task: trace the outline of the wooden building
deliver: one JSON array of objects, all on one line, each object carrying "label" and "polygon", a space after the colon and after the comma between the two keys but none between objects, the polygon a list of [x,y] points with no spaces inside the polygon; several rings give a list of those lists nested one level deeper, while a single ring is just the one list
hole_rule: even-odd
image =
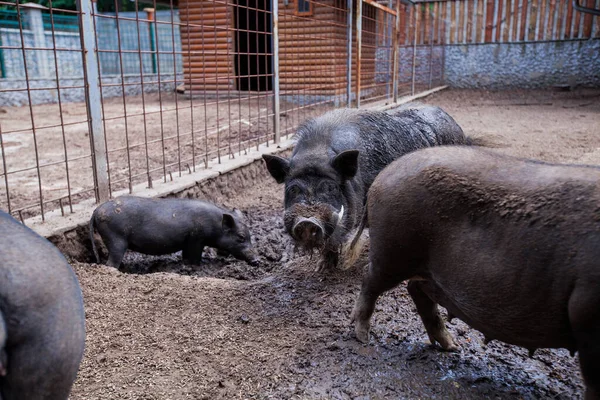
[{"label": "wooden building", "polygon": [[[179,0],[184,71],[184,87],[187,92],[208,92],[267,91],[272,90],[272,43],[271,0]],[[311,2],[304,0],[279,0],[279,57],[280,87],[282,94],[300,91],[306,95],[342,95],[346,93],[347,24],[346,0],[322,0]],[[361,85],[368,86],[374,82],[376,52],[377,8],[365,3],[363,7],[363,28]],[[356,82],[356,33],[353,37],[353,82]]]}]

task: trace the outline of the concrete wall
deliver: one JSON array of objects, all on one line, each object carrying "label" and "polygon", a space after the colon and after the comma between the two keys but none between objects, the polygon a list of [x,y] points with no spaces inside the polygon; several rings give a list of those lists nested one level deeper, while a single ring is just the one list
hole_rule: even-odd
[{"label": "concrete wall", "polygon": [[[0,43],[6,47],[17,47],[0,51],[4,68],[5,78],[0,80],[0,106],[22,106],[28,104],[27,86],[22,47],[53,48],[55,41],[58,51],[32,50],[25,51],[30,88],[56,88],[56,63],[58,67],[58,79],[61,87],[70,86],[83,86],[83,65],[80,35],[78,31],[72,32],[55,31],[53,35],[42,22],[42,10],[28,8],[25,12],[29,29],[23,30],[23,44],[19,29],[0,27]],[[140,48],[145,51],[151,50],[149,24],[125,20],[120,20],[118,33],[116,20],[98,17],[96,27],[99,50],[118,50],[120,42],[121,50],[132,51],[122,53],[122,64],[125,83],[140,84],[126,87],[126,95],[136,95],[141,93],[141,73],[143,76],[145,93],[158,91],[158,76],[159,68],[161,81],[173,81],[177,72],[178,84],[183,84],[181,46],[181,42],[178,25],[171,26],[171,11],[158,11],[156,15],[157,20],[170,23],[156,25],[158,39],[154,48],[160,54],[154,56],[143,52],[141,59],[139,53],[134,53]],[[99,52],[100,70],[103,84],[121,83],[121,61],[118,54],[113,52]],[[58,90],[31,90],[32,105],[57,102]],[[60,93],[62,102],[85,102],[83,89],[61,89]],[[102,95],[106,98],[122,95],[122,90],[118,87],[105,87]],[[174,91],[175,83],[161,84],[161,90]],[[135,18],[135,13],[119,13],[122,18]],[[179,15],[177,11],[173,17],[174,23],[179,23]],[[20,89],[13,92],[1,92],[2,89]],[[147,18],[143,12],[138,18]],[[76,17],[73,23],[77,26]]]},{"label": "concrete wall", "polygon": [[533,43],[465,45],[446,46],[445,52],[445,83],[451,87],[464,88],[487,88],[491,89],[514,88],[542,88],[566,84],[574,86],[600,87],[600,39],[589,39],[591,40]]},{"label": "concrete wall", "polygon": [[[0,106],[23,106],[29,104],[28,95],[26,90],[26,79],[0,79]],[[82,88],[60,90],[61,102],[85,102],[84,85],[83,77],[78,79],[60,79],[60,87],[79,86]],[[32,105],[58,102],[58,92],[55,88],[51,90],[30,90]],[[125,83],[133,83],[134,85],[125,86],[125,95],[141,95],[141,76],[124,76]],[[143,78],[145,93],[157,92],[159,88],[157,74],[145,74]],[[171,91],[175,91],[175,75],[161,73],[161,79],[160,92]],[[29,79],[30,88],[43,88],[56,87],[56,79]],[[118,86],[107,86],[102,89],[103,98],[122,96],[122,88]],[[102,77],[102,85],[115,84],[121,84],[121,76]],[[178,85],[183,83],[183,75],[178,73],[177,78]],[[7,89],[22,89],[18,91],[1,91]]]}]

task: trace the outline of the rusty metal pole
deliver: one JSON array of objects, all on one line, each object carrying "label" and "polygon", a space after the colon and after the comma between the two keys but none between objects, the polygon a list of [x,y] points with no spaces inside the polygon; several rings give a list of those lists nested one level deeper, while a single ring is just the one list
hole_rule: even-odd
[{"label": "rusty metal pole", "polygon": [[399,72],[398,37],[400,30],[400,7],[401,1],[397,0],[396,9],[395,26],[393,32],[393,73],[393,102],[396,103],[398,99],[398,74]]},{"label": "rusty metal pole", "polygon": [[357,36],[357,63],[356,96],[356,107],[360,109],[361,80],[361,61],[362,57],[361,53],[362,49],[362,14],[363,2],[362,0],[358,0],[358,9],[356,26]]},{"label": "rusty metal pole", "polygon": [[353,0],[347,0],[347,77],[346,75],[347,83],[347,107],[351,107],[352,101],[352,46],[353,48],[352,36],[353,26],[352,28],[353,18]]},{"label": "rusty metal pole", "polygon": [[[433,57],[434,31],[433,26],[434,26],[433,22],[430,24],[432,25],[430,28],[431,33],[430,38],[430,49],[429,70],[429,81],[428,90],[432,89]],[[430,21],[436,21],[435,20],[435,14],[432,13],[434,12],[429,11],[431,16]]]},{"label": "rusty metal pole", "polygon": [[85,95],[87,106],[88,121],[90,132],[90,139],[92,154],[93,173],[96,186],[96,201],[103,202],[109,199],[110,195],[110,191],[108,181],[107,158],[102,117],[102,110],[100,86],[100,78],[97,57],[98,59],[95,36],[93,9],[91,0],[77,0],[77,6],[80,13],[80,29],[81,45],[83,52],[83,56]]},{"label": "rusty metal pole", "polygon": [[413,49],[412,72],[412,78],[411,91],[411,95],[415,95],[415,85],[416,63],[416,54],[417,32],[417,20],[418,22],[417,15],[418,11],[417,9],[417,5],[413,3],[412,8],[413,6],[414,14],[414,22],[413,29],[414,27],[413,38]]},{"label": "rusty metal pole", "polygon": [[273,70],[273,126],[275,137],[275,144],[280,144],[280,92],[279,81],[280,77],[279,72],[279,37],[278,26],[279,22],[278,13],[278,0],[272,0],[272,30]]}]

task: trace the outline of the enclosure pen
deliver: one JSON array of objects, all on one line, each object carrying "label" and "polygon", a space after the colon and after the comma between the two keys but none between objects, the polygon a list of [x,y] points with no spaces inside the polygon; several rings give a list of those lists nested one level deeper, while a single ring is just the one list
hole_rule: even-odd
[{"label": "enclosure pen", "polygon": [[58,209],[64,217],[74,212],[73,206],[84,201],[99,202],[123,193],[134,194],[200,171],[207,171],[225,161],[289,139],[301,122],[337,107],[378,107],[445,85],[446,52],[454,46],[500,43],[582,42],[600,37],[600,17],[580,12],[582,8],[600,8],[600,0],[588,0],[575,8],[569,0],[361,0],[200,0],[135,0],[131,11],[121,11],[117,0],[112,4],[115,12],[100,11],[92,0],[77,0],[77,11],[31,4],[0,1],[0,106],[23,106],[28,117],[15,121],[3,117],[0,123],[0,147],[2,154],[0,207],[23,220]]}]

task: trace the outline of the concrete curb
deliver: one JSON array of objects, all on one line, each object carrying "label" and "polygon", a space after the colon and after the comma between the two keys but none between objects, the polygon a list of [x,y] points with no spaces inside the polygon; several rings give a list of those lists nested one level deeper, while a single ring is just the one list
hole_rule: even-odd
[{"label": "concrete curb", "polygon": [[[257,148],[248,149],[246,154],[238,155],[234,159],[222,158],[220,164],[216,158],[208,162],[208,168],[204,168],[204,165],[196,165],[195,171],[190,174],[187,170],[172,172],[179,177],[165,183],[163,178],[153,181],[153,188],[147,188],[145,183],[133,186],[133,194],[142,197],[165,197],[182,192],[208,180],[213,179],[249,165],[261,159],[263,154],[273,154],[283,152],[292,148],[294,144],[293,139],[283,139],[279,145],[271,144],[270,145],[262,144]],[[46,213],[46,221],[42,222],[41,216],[36,216],[25,220],[25,225],[47,238],[54,237],[87,225],[92,213],[97,206],[94,199],[89,199],[73,205],[73,213],[62,216],[60,210],[51,211]],[[397,103],[385,104],[377,103],[369,105],[369,109],[384,111],[405,104],[447,88],[447,86],[440,86],[413,96],[401,97]],[[127,189],[112,193],[114,197],[130,194]],[[181,177],[178,176],[181,171]]]}]

